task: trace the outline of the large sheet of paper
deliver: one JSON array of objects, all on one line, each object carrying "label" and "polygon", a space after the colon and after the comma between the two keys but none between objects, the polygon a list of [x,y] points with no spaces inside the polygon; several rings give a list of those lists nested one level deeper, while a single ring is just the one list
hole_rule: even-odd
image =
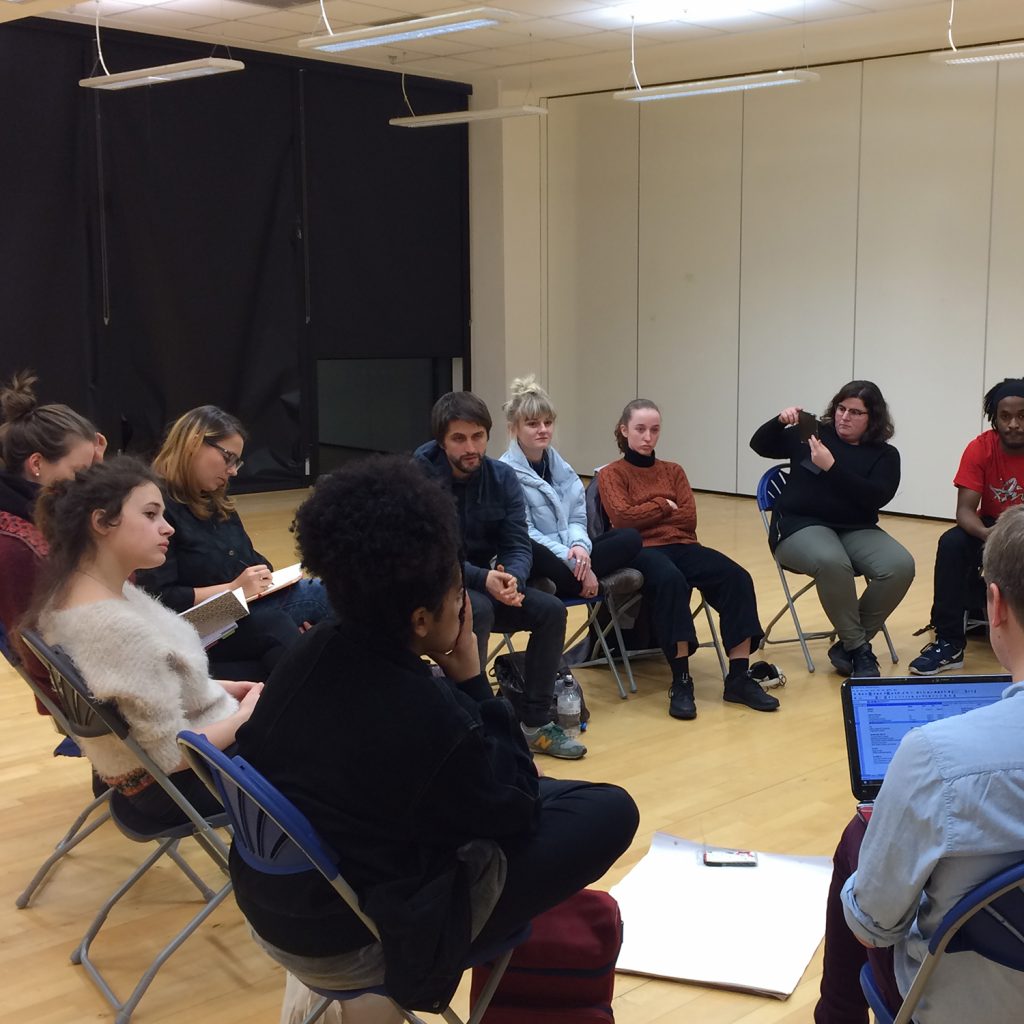
[{"label": "large sheet of paper", "polygon": [[757,867],[713,867],[703,864],[704,846],[664,833],[655,833],[648,853],[611,892],[619,903],[624,923],[624,943],[616,967],[620,971],[748,990],[785,999],[792,994],[824,934],[825,904],[831,876],[830,857],[797,857],[759,852]]}]

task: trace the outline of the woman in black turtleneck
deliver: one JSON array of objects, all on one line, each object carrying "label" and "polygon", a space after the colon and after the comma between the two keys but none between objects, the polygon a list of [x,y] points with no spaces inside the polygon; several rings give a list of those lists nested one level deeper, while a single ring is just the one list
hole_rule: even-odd
[{"label": "woman in black turtleneck", "polygon": [[[0,408],[4,421],[0,429],[0,455],[4,463],[0,476],[0,570],[4,583],[0,590],[0,625],[9,647],[2,653],[11,654],[17,644],[16,625],[30,604],[40,564],[48,548],[33,522],[33,507],[40,488],[57,480],[72,478],[77,470],[85,468],[102,455],[106,442],[89,421],[65,405],[37,405],[34,391],[35,377],[25,372],[15,375],[10,384],[0,389]],[[18,650],[17,656],[23,660],[35,680],[52,692],[47,674],[34,658],[26,658],[25,650]]]},{"label": "woman in black turtleneck", "polygon": [[[913,580],[915,568],[911,553],[878,526],[878,511],[892,500],[900,483],[900,458],[897,449],[888,443],[895,430],[880,388],[870,381],[852,381],[839,390],[830,402],[815,435],[802,442],[798,426],[800,407],[788,407],[756,430],[749,445],[759,455],[790,460],[789,481],[774,505],[769,542],[781,566],[814,577],[822,606],[840,637],[829,651],[829,659],[842,675],[879,676],[879,667],[869,641],[901,601]],[[863,574],[869,583],[858,599],[854,576]]]}]

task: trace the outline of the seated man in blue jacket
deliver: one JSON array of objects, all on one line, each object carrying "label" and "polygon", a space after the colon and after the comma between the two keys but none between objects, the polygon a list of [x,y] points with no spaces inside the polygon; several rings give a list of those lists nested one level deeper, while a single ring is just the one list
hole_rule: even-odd
[{"label": "seated man in blue jacket", "polygon": [[525,585],[532,566],[531,546],[527,530],[524,497],[514,469],[485,455],[493,420],[484,402],[471,392],[451,392],[439,398],[431,413],[433,440],[421,446],[414,455],[455,499],[461,531],[465,583],[472,605],[474,629],[478,639],[481,664],[485,664],[489,633],[528,631],[532,634],[526,651],[524,695],[520,711],[522,727],[532,751],[575,760],[586,754],[586,747],[566,734],[550,717],[554,683],[564,643],[566,610],[559,598]]}]

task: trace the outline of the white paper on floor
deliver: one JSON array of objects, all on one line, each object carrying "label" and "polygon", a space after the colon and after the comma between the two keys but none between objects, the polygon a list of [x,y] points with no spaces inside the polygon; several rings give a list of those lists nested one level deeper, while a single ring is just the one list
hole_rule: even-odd
[{"label": "white paper on floor", "polygon": [[756,867],[714,867],[703,864],[704,845],[659,832],[654,835],[649,852],[611,892],[620,905],[624,926],[624,942],[616,967],[620,971],[741,989],[784,998],[792,994],[824,934],[825,906],[833,865],[828,857],[799,857],[759,852]]}]

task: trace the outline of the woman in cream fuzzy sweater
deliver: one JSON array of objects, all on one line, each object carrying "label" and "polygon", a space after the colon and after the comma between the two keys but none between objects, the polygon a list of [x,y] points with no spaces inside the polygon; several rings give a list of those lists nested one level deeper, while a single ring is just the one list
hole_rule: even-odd
[{"label": "woman in cream fuzzy sweater", "polygon": [[[211,680],[206,655],[194,628],[127,581],[136,569],[157,567],[164,559],[172,529],[163,517],[163,497],[150,471],[134,459],[122,457],[97,465],[43,492],[37,503],[37,521],[50,546],[48,574],[37,600],[39,628],[48,643],[60,645],[76,664],[95,696],[115,702],[136,740],[202,813],[214,813],[219,807],[204,786],[183,764],[175,739],[183,728],[202,732],[222,750],[233,743],[237,728],[249,718],[263,684]],[[82,741],[82,746],[98,775],[148,817],[168,825],[184,820],[180,810],[120,741],[110,735]]]}]

